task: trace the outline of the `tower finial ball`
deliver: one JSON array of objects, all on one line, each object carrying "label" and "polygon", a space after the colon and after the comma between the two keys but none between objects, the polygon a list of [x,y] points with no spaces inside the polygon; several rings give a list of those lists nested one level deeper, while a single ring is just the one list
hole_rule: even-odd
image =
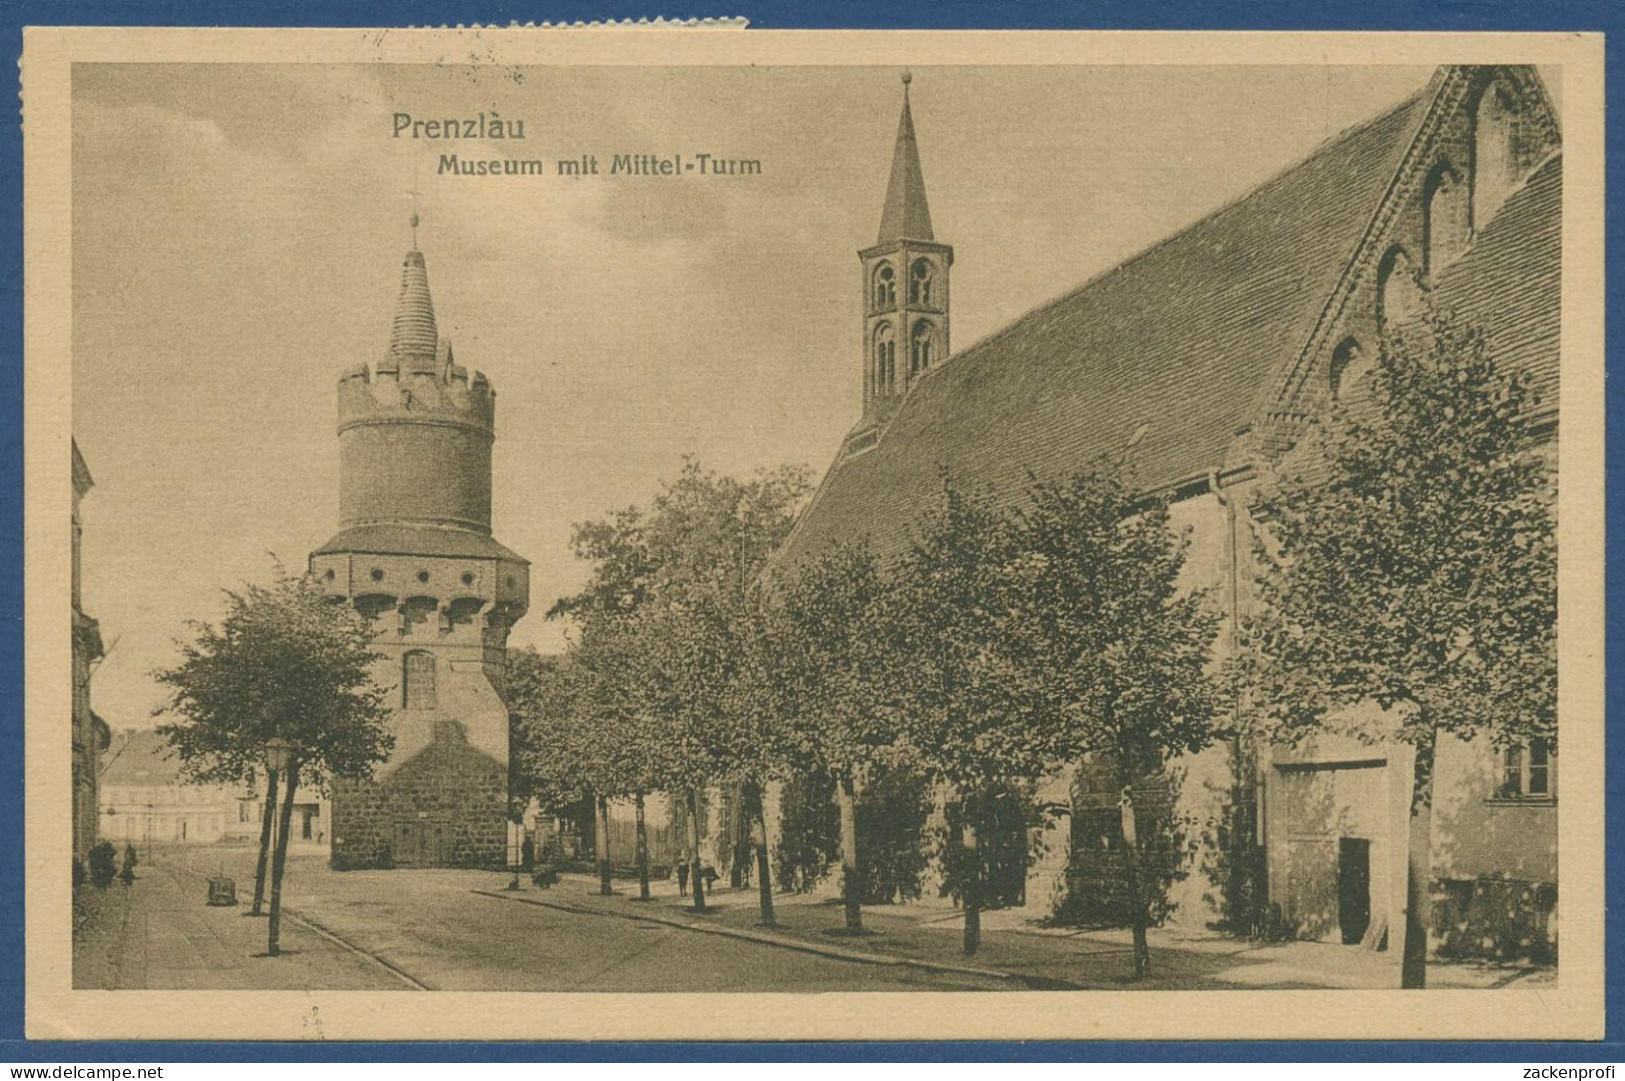
[{"label": "tower finial ball", "polygon": [[415,212],[413,212],[410,218],[410,224],[413,229],[417,228],[420,223],[419,215]]},{"label": "tower finial ball", "polygon": [[912,73],[906,70],[901,74],[901,80],[904,86],[906,86],[910,84],[912,80]]}]

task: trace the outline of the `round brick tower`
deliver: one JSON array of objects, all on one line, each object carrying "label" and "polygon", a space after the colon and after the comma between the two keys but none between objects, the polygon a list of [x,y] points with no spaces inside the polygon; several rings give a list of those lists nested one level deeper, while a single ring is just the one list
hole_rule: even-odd
[{"label": "round brick tower", "polygon": [[505,702],[505,652],[509,629],[528,608],[528,563],[490,536],[495,392],[484,375],[456,365],[449,341],[439,338],[423,253],[407,252],[387,351],[377,366],[358,365],[342,373],[338,386],[338,431],[340,450],[340,532],[310,556],[310,569],[326,590],[380,623],[378,683],[390,690],[396,746],[371,783],[334,782],[331,831],[335,867],[503,865],[506,855],[509,714]]}]

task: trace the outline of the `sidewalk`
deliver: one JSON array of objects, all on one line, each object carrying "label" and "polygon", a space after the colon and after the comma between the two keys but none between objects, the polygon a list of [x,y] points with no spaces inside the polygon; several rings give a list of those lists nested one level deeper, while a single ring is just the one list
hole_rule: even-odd
[{"label": "sidewalk", "polygon": [[89,919],[73,942],[73,986],[82,989],[246,989],[403,990],[406,985],[400,979],[285,913],[280,933],[281,957],[267,957],[267,919],[247,917],[253,881],[245,892],[239,878],[239,906],[208,907],[204,879],[171,863],[142,862],[132,886],[115,883],[106,890],[85,889]]},{"label": "sidewalk", "polygon": [[[1038,927],[1018,909],[983,913],[981,950],[969,959],[962,954],[962,913],[940,902],[865,907],[863,932],[853,937],[844,930],[844,911],[839,903],[812,895],[774,895],[775,928],[761,927],[757,889],[721,887],[707,897],[707,912],[698,914],[670,881],[652,881],[650,902],[639,901],[637,882],[616,879],[614,896],[602,897],[596,877],[568,873],[553,887],[542,890],[525,881],[522,891],[477,890],[512,901],[684,927],[876,964],[903,965],[1005,979],[1033,989],[1290,989],[1323,988],[1378,989],[1397,986],[1396,955],[1316,942],[1262,943],[1213,934],[1183,937],[1162,928],[1151,931],[1152,976],[1134,983],[1131,939],[1128,931],[1091,931]],[[1430,987],[1486,988],[1556,983],[1555,969],[1482,964],[1433,963],[1429,969]]]}]

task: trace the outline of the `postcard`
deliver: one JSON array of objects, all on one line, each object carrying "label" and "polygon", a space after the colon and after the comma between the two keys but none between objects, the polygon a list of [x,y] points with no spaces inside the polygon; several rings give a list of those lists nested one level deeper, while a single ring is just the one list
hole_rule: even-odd
[{"label": "postcard", "polygon": [[1603,1031],[1603,164],[1600,34],[779,32],[707,26],[604,29],[315,30],[30,28],[25,34],[27,1035],[47,1039],[1600,1039]]}]

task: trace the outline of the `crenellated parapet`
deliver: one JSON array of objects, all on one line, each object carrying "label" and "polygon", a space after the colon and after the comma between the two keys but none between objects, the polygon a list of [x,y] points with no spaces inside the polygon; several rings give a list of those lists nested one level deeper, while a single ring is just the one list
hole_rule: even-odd
[{"label": "crenellated parapet", "polygon": [[338,429],[341,434],[353,426],[365,424],[437,424],[472,429],[494,439],[496,392],[485,375],[452,363],[449,342],[442,342],[435,367],[427,370],[412,371],[384,360],[372,371],[364,363],[343,371],[338,386]]}]

